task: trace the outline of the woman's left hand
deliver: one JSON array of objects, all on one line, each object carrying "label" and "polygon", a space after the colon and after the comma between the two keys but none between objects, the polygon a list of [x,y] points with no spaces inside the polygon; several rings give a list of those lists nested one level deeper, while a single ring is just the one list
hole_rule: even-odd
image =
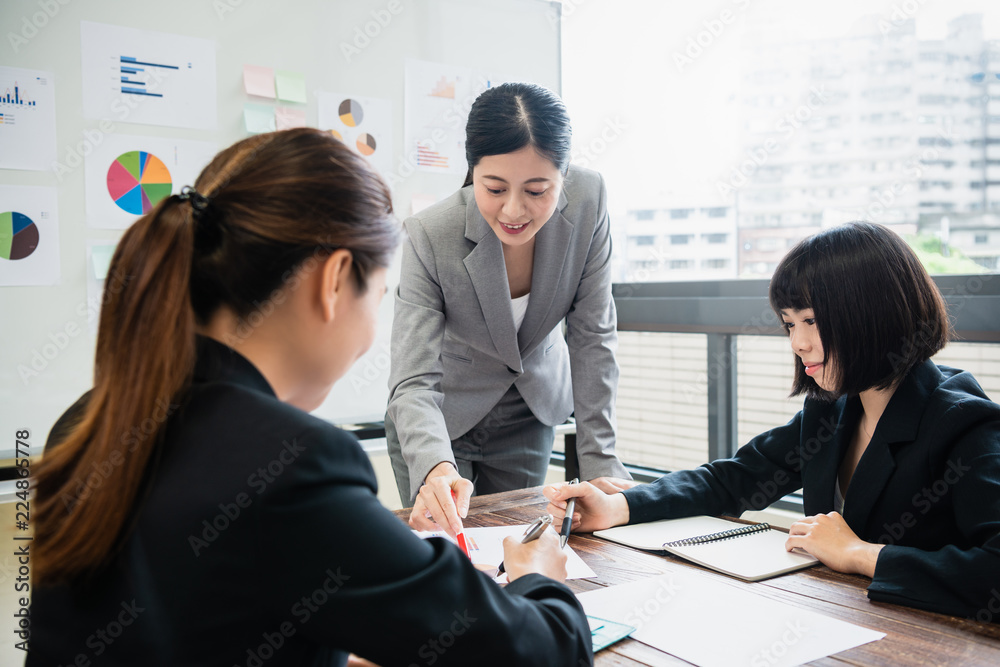
[{"label": "woman's left hand", "polygon": [[807,517],[795,523],[790,527],[788,539],[785,546],[790,551],[795,548],[802,549],[818,559],[829,568],[840,572],[861,574],[873,578],[878,555],[884,545],[865,542],[854,533],[840,514],[835,512]]}]

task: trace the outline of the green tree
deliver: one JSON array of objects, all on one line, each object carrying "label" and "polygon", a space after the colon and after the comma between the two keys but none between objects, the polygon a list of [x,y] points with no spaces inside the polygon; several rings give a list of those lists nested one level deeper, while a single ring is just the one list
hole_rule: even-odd
[{"label": "green tree", "polygon": [[969,258],[956,248],[949,248],[949,255],[944,257],[941,239],[936,236],[929,234],[918,234],[920,235],[907,237],[907,242],[915,252],[922,264],[930,274],[979,274],[986,273],[986,269]]}]

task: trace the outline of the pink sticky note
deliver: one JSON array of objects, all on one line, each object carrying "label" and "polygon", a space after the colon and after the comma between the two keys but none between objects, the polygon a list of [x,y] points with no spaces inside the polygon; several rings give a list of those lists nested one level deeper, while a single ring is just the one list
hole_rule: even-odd
[{"label": "pink sticky note", "polygon": [[272,68],[260,66],[248,65],[244,65],[244,86],[247,94],[262,97],[274,99],[276,97],[275,88],[274,72]]},{"label": "pink sticky note", "polygon": [[292,108],[280,107],[275,107],[275,117],[277,130],[282,130],[297,127],[305,127],[306,123],[305,110]]}]

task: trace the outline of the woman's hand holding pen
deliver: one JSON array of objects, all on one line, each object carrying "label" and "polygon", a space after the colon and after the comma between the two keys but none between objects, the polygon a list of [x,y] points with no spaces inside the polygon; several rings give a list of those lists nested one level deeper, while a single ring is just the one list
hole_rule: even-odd
[{"label": "woman's hand holding pen", "polygon": [[546,508],[557,524],[561,523],[566,513],[567,501],[571,498],[576,498],[572,527],[574,532],[590,532],[628,523],[629,517],[629,509],[625,497],[620,493],[608,494],[587,481],[577,484],[563,483],[544,487],[543,492],[550,502]]},{"label": "woman's hand holding pen", "polygon": [[567,555],[560,547],[559,537],[551,527],[545,530],[538,539],[523,544],[517,537],[506,537],[503,542],[504,554],[504,568],[511,582],[521,576],[532,573],[538,573],[560,582],[564,582],[567,575],[566,567]]},{"label": "woman's hand holding pen", "polygon": [[415,501],[408,524],[416,530],[443,530],[454,538],[463,530],[462,519],[467,516],[471,497],[474,487],[472,482],[460,476],[453,464],[445,461],[438,464],[428,473]]}]

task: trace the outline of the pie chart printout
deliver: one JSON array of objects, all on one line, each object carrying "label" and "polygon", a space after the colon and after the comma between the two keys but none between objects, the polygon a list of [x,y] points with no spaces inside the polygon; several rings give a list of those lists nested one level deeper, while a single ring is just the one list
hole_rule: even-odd
[{"label": "pie chart printout", "polygon": [[340,104],[338,110],[340,120],[346,125],[350,127],[355,127],[363,121],[364,114],[360,103],[352,99],[344,99]]},{"label": "pie chart printout", "polygon": [[376,142],[372,134],[364,133],[356,140],[356,147],[361,154],[365,156],[370,156],[376,151]]},{"label": "pie chart printout", "polygon": [[28,216],[17,212],[2,212],[0,216],[0,259],[7,260],[19,260],[30,256],[38,246],[39,240],[39,229]]},{"label": "pie chart printout", "polygon": [[149,212],[163,199],[172,193],[172,182],[170,173],[167,167],[156,155],[142,151],[129,151],[119,156],[111,165],[107,174],[107,187],[110,196],[121,209],[133,215],[142,215]]}]

